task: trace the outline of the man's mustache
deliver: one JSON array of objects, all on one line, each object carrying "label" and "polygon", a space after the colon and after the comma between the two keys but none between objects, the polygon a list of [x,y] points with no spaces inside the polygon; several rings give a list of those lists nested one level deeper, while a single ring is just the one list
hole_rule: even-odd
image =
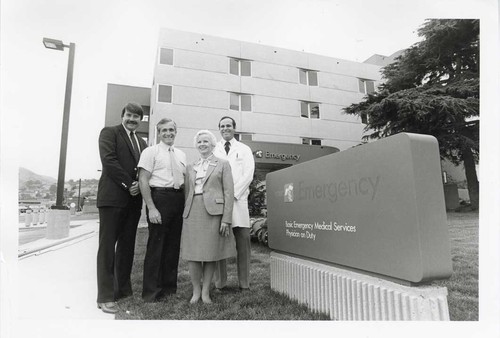
[{"label": "man's mustache", "polygon": [[127,120],[126,123],[134,124],[138,124],[138,122],[131,120]]}]

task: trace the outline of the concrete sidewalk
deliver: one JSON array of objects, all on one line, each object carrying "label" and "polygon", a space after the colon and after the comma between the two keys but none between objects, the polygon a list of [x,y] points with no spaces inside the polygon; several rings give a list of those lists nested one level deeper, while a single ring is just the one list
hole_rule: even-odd
[{"label": "concrete sidewalk", "polygon": [[[30,255],[31,252],[35,252],[58,245],[66,242],[70,242],[77,238],[86,236],[96,232],[98,232],[98,220],[94,219],[95,220],[71,220],[70,223],[69,235],[67,238],[56,240],[51,240],[43,238],[18,245],[18,255],[21,259],[24,256]],[[32,225],[28,227],[21,223],[19,223],[19,232],[34,231],[38,230],[39,232],[43,232],[47,227],[47,223]]]},{"label": "concrete sidewalk", "polygon": [[19,285],[17,302],[18,318],[27,319],[114,319],[114,315],[104,313],[97,308],[96,300],[97,294],[96,267],[96,259],[98,244],[98,220],[71,221],[81,225],[70,229],[69,238],[58,240],[41,239],[19,246],[18,277]]}]

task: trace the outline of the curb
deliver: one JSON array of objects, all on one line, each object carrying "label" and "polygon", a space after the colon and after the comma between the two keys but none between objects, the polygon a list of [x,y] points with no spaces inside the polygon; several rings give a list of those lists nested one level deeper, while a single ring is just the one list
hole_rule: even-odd
[{"label": "curb", "polygon": [[88,236],[88,238],[93,237],[88,235],[92,235],[96,233],[96,231],[90,231],[88,232],[71,237],[67,238],[48,244],[32,249],[28,249],[18,253],[18,259],[23,259],[28,257],[37,252],[38,252],[69,242],[85,236]]}]

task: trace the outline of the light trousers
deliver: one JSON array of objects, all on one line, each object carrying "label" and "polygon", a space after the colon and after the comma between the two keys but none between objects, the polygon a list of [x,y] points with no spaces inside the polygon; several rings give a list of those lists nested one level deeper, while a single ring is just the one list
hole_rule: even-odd
[{"label": "light trousers", "polygon": [[[249,288],[250,276],[250,258],[251,252],[250,229],[251,228],[237,227],[232,228],[236,243],[237,259],[237,268],[239,284],[239,288]],[[215,273],[215,284],[216,288],[224,288],[227,284],[227,259],[217,261]]]}]

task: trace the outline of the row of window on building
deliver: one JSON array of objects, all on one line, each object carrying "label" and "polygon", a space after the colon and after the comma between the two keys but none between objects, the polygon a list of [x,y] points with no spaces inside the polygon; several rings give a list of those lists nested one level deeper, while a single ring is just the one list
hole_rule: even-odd
[{"label": "row of window on building", "polygon": [[[251,60],[240,59],[229,57],[229,73],[238,76],[251,76]],[[298,68],[298,83],[311,86],[318,86],[318,71]],[[160,64],[167,65],[173,65],[174,52],[173,49],[165,48],[160,48]],[[358,88],[360,93],[366,94],[373,93],[375,89],[373,80],[363,79],[358,79]]]},{"label": "row of window on building", "polygon": [[[252,95],[239,93],[229,92],[229,109],[237,111],[252,111]],[[229,57],[229,73],[238,76],[251,76],[252,72],[252,65],[251,60],[247,60]],[[314,102],[300,101],[300,116],[304,118],[315,119],[320,119],[320,103]],[[298,68],[298,83],[310,86],[319,86],[318,79],[318,71]],[[158,87],[157,101],[163,103],[172,103],[172,85],[160,85]],[[375,89],[374,81],[372,80],[358,78],[358,88],[360,93],[366,94],[373,93]],[[165,65],[173,65],[174,51],[168,48],[160,48],[160,54],[159,63]],[[322,140],[304,137],[302,137],[302,144],[307,145],[322,145]],[[239,140],[252,140],[252,134],[248,133],[236,133],[235,138]],[[366,124],[366,116],[362,122]]]},{"label": "row of window on building", "polygon": [[[235,93],[230,93],[230,109],[240,111],[251,111],[251,95],[246,95]],[[301,116],[306,118],[319,119],[320,116],[319,111],[319,103],[307,102],[300,101]],[[172,103],[172,86],[168,85],[158,85],[158,102],[167,103]],[[311,145],[320,145],[322,144],[320,139],[304,138],[303,136],[302,140],[302,144]],[[239,133],[234,136],[239,140],[252,140],[252,134],[246,133]],[[145,122],[149,116],[145,117]]]},{"label": "row of window on building", "polygon": [[[252,95],[239,93],[229,92],[229,109],[237,111],[245,111],[249,112],[252,111]],[[312,102],[300,101],[300,116],[305,118],[316,119],[320,119],[320,104],[316,102]],[[170,85],[162,85],[158,85],[158,90],[157,101],[161,103],[172,103],[172,93],[173,87]]]},{"label": "row of window on building", "polygon": [[[320,139],[316,139],[304,137],[301,138],[302,144],[307,145],[316,145],[321,146],[322,144],[322,140]],[[235,139],[239,141],[243,141],[247,140],[248,141],[252,141],[252,134],[250,133],[235,133],[234,135]]]}]

